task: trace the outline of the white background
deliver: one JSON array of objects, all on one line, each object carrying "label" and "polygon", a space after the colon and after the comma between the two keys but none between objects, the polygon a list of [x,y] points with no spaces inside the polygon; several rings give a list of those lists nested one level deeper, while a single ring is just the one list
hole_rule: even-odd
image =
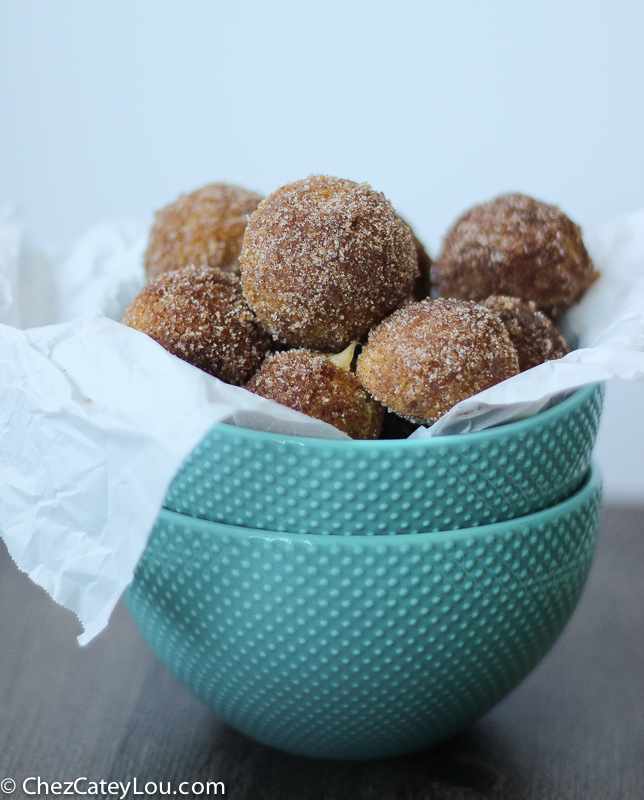
[{"label": "white background", "polygon": [[[520,191],[558,205],[584,227],[644,207],[644,4],[641,0],[509,2],[422,2],[228,3],[199,0],[0,0],[0,204],[17,203],[39,245],[65,246],[101,219],[145,215],[202,184],[221,179],[267,193],[283,183],[319,172],[368,182],[386,194],[435,255],[447,227],[467,207],[506,191]],[[597,450],[610,500],[644,503],[644,385],[611,384]]]}]

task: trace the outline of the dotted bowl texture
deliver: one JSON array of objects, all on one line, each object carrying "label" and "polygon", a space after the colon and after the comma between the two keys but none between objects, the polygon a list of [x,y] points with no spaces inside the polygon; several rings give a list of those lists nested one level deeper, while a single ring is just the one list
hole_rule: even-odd
[{"label": "dotted bowl texture", "polygon": [[328,534],[382,534],[428,532],[466,528],[519,517],[550,507],[576,492],[588,470],[602,410],[603,385],[599,384],[580,390],[555,407],[526,420],[475,433],[418,440],[358,441],[327,440],[272,434],[226,425],[216,425],[182,465],[165,499],[164,506],[179,513],[231,525],[277,531]]},{"label": "dotted bowl texture", "polygon": [[422,749],[463,729],[496,704],[532,670],[559,636],[580,597],[595,549],[601,501],[601,481],[596,469],[577,493],[559,505],[521,519],[460,531],[380,537],[304,535],[237,528],[162,511],[126,596],[128,609],[151,648],[181,682],[226,722],[259,741],[296,754],[342,759],[386,757]]}]

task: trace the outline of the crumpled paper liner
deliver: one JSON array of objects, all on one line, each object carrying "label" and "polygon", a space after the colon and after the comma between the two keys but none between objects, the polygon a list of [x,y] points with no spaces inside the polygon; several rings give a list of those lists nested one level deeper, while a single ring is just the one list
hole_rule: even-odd
[{"label": "crumpled paper liner", "polygon": [[[285,434],[347,438],[335,428],[220,381],[170,355],[150,338],[116,322],[144,283],[142,259],[151,220],[105,224],[95,227],[67,253],[46,254],[30,243],[20,217],[10,209],[0,210],[0,320],[0,430],[2,434],[0,520],[2,535],[16,564],[57,601],[76,613],[85,628],[79,643],[87,643],[104,628],[115,605],[131,579],[170,482],[184,459],[214,424],[224,421]],[[580,386],[614,377],[644,381],[644,211],[597,228],[584,237],[602,276],[577,308],[570,312],[565,324],[579,339],[581,348],[555,362],[549,362],[463,401],[430,428],[419,428],[414,438],[475,430],[528,416],[553,404]]]}]

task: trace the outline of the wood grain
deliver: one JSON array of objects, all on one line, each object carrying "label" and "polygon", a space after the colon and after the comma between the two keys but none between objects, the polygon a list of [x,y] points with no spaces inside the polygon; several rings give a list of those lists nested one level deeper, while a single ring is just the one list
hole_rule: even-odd
[{"label": "wood grain", "polygon": [[[605,511],[598,555],[581,603],[560,641],[537,669],[520,687],[468,731],[436,748],[404,758],[368,763],[318,761],[290,756],[256,744],[224,725],[186,692],[147,649],[123,607],[118,607],[107,631],[83,650],[74,641],[81,627],[71,614],[57,607],[15,567],[2,545],[0,549],[0,778],[11,777],[20,785],[26,777],[39,775],[48,782],[86,776],[91,780],[157,782],[224,781],[226,797],[242,800],[488,800],[591,800],[600,799],[639,800],[644,797],[644,509],[613,508]],[[12,797],[27,797],[18,789]]]}]

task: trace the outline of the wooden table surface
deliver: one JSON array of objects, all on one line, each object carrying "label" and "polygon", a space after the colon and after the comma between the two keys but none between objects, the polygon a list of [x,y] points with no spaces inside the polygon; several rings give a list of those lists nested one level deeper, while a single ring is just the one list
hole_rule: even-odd
[{"label": "wooden table surface", "polygon": [[238,800],[453,800],[504,799],[574,800],[644,799],[644,509],[612,508],[605,510],[599,549],[589,582],[576,613],[555,648],[524,683],[469,730],[438,747],[408,757],[376,762],[326,762],[287,755],[254,743],[223,724],[185,691],[148,650],[123,607],[119,605],[107,631],[85,649],[75,644],[80,625],[71,614],[59,608],[17,569],[0,543],[0,800],[3,779],[13,779],[18,787],[9,797],[28,797],[21,789],[24,779],[38,776],[47,783],[87,778],[78,788],[88,790],[89,781],[138,781],[139,792],[146,781],[171,782],[174,792],[180,783],[222,781],[226,797]]}]

